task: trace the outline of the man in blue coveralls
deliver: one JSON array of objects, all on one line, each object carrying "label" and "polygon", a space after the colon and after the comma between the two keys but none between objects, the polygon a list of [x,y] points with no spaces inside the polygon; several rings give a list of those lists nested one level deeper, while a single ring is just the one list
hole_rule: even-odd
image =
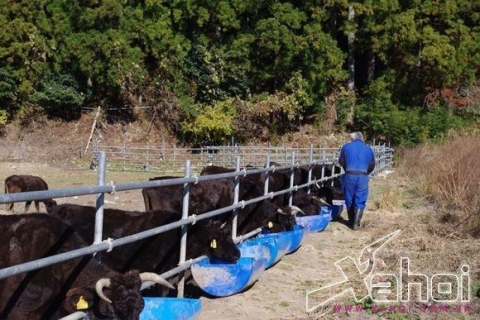
[{"label": "man in blue coveralls", "polygon": [[344,168],[345,173],[342,179],[342,191],[344,195],[350,225],[354,231],[359,227],[362,218],[369,192],[369,174],[375,169],[375,158],[374,153],[371,147],[364,143],[363,133],[359,132],[353,132],[350,135],[352,141],[343,145],[341,149],[338,161],[340,165]]}]

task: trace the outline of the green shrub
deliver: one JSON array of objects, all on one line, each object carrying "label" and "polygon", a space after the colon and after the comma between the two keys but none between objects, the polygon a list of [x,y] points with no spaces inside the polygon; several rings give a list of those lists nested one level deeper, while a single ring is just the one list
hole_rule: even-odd
[{"label": "green shrub", "polygon": [[181,124],[181,132],[187,142],[195,144],[203,144],[207,143],[220,144],[226,143],[233,133],[233,120],[236,114],[233,99],[229,99],[224,101],[220,101],[211,106],[200,104],[195,105],[192,109],[192,113],[188,120],[184,120]]},{"label": "green shrub", "polygon": [[49,117],[60,118],[66,120],[73,120],[79,118],[81,107],[85,99],[85,95],[78,91],[78,85],[71,75],[56,75],[47,78],[46,80],[42,82],[38,90],[30,97],[29,102],[42,107],[44,111]]}]

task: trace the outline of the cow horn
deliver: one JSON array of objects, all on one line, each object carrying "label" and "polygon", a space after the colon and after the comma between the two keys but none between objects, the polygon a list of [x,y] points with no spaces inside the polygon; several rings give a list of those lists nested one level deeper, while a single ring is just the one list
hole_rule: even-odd
[{"label": "cow horn", "polygon": [[142,286],[141,290],[144,289],[143,282],[149,281],[154,282],[161,285],[165,286],[171,289],[175,289],[173,285],[169,283],[166,279],[163,278],[159,275],[155,273],[151,272],[144,272],[140,274],[140,278],[142,282]]},{"label": "cow horn", "polygon": [[318,185],[318,180],[315,179],[315,183],[316,187],[320,189],[321,188],[319,184]]},{"label": "cow horn", "polygon": [[108,278],[102,278],[97,281],[95,286],[96,292],[101,299],[109,303],[113,303],[112,302],[109,298],[107,298],[103,292],[103,288],[106,287],[110,287],[111,283],[111,280]]},{"label": "cow horn", "polygon": [[298,212],[300,212],[305,215],[305,212],[297,206],[292,205],[291,207],[292,211],[292,215],[294,215]]},{"label": "cow horn", "polygon": [[226,226],[227,222],[223,222],[225,223],[221,224],[220,229],[222,229]]},{"label": "cow horn", "polygon": [[278,208],[277,211],[278,213],[286,215],[287,214],[289,214],[282,209],[283,208]]},{"label": "cow horn", "polygon": [[319,197],[313,196],[313,199],[323,204],[329,205],[329,203],[324,200],[325,199]]}]

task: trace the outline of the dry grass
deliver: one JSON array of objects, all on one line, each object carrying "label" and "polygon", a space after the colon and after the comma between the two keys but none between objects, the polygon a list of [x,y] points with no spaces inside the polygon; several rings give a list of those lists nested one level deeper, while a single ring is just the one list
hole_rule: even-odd
[{"label": "dry grass", "polygon": [[[463,193],[458,202],[453,200],[454,196],[448,195],[449,190],[455,194],[468,191],[474,186],[473,180],[478,184],[478,173],[476,165],[472,158],[474,153],[472,148],[478,148],[479,144],[468,137],[468,141],[450,141],[441,146],[428,145],[412,150],[405,150],[400,169],[395,167],[395,174],[372,180],[370,202],[363,229],[365,238],[361,241],[368,245],[396,231],[400,231],[378,254],[372,275],[383,274],[381,280],[392,284],[394,291],[398,288],[404,298],[410,296],[406,302],[393,304],[408,306],[412,309],[406,312],[375,311],[372,307],[383,303],[361,302],[364,312],[333,312],[333,305],[355,304],[351,299],[338,301],[312,313],[309,319],[387,319],[391,320],[410,319],[428,320],[433,319],[480,319],[480,248],[471,224],[461,224],[464,205],[468,199]],[[461,287],[463,293],[469,292],[469,302],[465,304],[455,302],[454,304],[442,303],[442,297],[437,295],[425,302],[420,301],[415,287],[408,289],[408,282],[424,280],[427,275],[427,280],[434,279],[431,285],[437,289],[439,280],[447,282],[452,278],[432,277],[441,274],[455,276],[462,274],[462,267],[467,268],[470,284]],[[408,258],[409,275],[417,274],[408,280],[399,276],[402,272],[406,272],[405,258]],[[453,175],[443,171],[456,164],[458,169]],[[470,151],[462,154],[458,145],[469,145]],[[477,195],[473,191],[467,195],[477,202]],[[448,210],[452,216],[453,223],[445,217]],[[382,297],[372,292],[372,298],[376,301]],[[451,308],[446,311],[430,311],[437,308]],[[385,298],[396,301],[397,296],[394,294]],[[453,292],[460,287],[452,283]],[[463,160],[466,164],[461,166],[457,163]],[[457,182],[457,178],[467,180]],[[457,307],[464,312],[458,312]],[[471,179],[466,178],[471,174]],[[455,147],[459,149],[448,149]],[[478,208],[473,204],[474,209]]]},{"label": "dry grass", "polygon": [[378,200],[375,200],[374,203],[375,208],[379,210],[390,211],[392,211],[398,208],[401,194],[401,190],[400,187],[394,186],[387,186],[383,191],[383,193]]},{"label": "dry grass", "polygon": [[[342,305],[355,304],[352,300],[337,301],[311,314],[309,319],[389,319],[393,320],[408,319],[460,319],[469,320],[477,319],[480,314],[480,301],[476,296],[480,287],[480,276],[479,269],[480,265],[479,246],[471,237],[461,237],[456,233],[448,233],[447,229],[439,227],[439,222],[430,219],[430,211],[420,206],[415,209],[398,209],[391,211],[379,210],[369,213],[369,218],[365,223],[365,228],[372,231],[367,237],[364,244],[369,244],[396,231],[400,232],[379,251],[376,260],[376,266],[371,275],[383,274],[382,281],[390,282],[394,293],[390,296],[380,296],[372,292],[372,297],[375,301],[386,298],[395,301],[401,297],[408,297],[408,290],[410,294],[407,302],[399,303],[385,303],[367,302],[361,303],[365,312],[334,312],[332,306],[336,304]],[[421,282],[424,277],[411,275],[426,275],[428,282],[435,275],[445,274],[460,275],[462,266],[467,266],[470,279],[470,286],[461,285],[464,293],[470,290],[469,303],[465,304],[458,303],[450,304],[440,302],[442,297],[435,296],[439,301],[435,301],[430,298],[428,302],[421,302],[415,287],[408,289],[408,283],[415,281]],[[401,305],[409,307],[411,311],[401,312],[379,311],[372,309],[373,304],[379,307],[386,305],[387,309],[392,305]],[[400,283],[400,276],[402,268],[405,276],[407,265],[402,264],[402,259],[409,258],[408,269],[409,279],[405,279]],[[437,287],[438,279],[449,281],[451,277],[447,279],[438,276],[432,283],[433,288]],[[446,306],[451,309],[447,311],[432,311]],[[462,308],[462,312],[454,311],[456,307]],[[452,290],[457,290],[458,286],[452,285]],[[398,296],[394,292],[399,288]]]},{"label": "dry grass", "polygon": [[462,136],[455,136],[440,145],[428,144],[412,149],[402,151],[402,160],[397,171],[407,177],[413,184],[413,190],[419,197],[424,197],[436,206],[437,212],[436,218],[454,227],[457,232],[470,234],[479,238],[480,234],[480,141],[476,135],[466,137]]},{"label": "dry grass", "polygon": [[[409,215],[400,215],[398,219],[392,219],[377,226],[376,232],[380,235],[386,235],[395,230],[400,230],[398,236],[389,243],[381,254],[383,268],[375,272],[398,274],[401,264],[401,257],[409,259],[409,273],[426,275],[429,279],[433,274],[452,274],[457,275],[461,274],[462,267],[466,266],[471,281],[470,286],[462,285],[464,294],[470,289],[470,312],[462,313],[463,319],[476,319],[480,311],[479,301],[475,296],[480,287],[479,260],[479,243],[467,235],[460,235],[439,222],[430,218],[430,213],[422,209],[408,210]],[[414,299],[419,306],[416,310],[442,304],[431,299],[426,303],[419,303],[414,289],[410,289],[410,293],[414,295]],[[443,314],[444,319],[457,319],[462,315],[453,312]],[[401,285],[401,292],[405,297],[408,293],[408,282],[404,279]],[[425,314],[410,314],[417,319],[426,319]],[[432,281],[432,288],[437,287],[437,281]],[[453,286],[455,291],[458,287]],[[415,280],[422,279],[414,277]],[[442,299],[436,296],[437,299]]]},{"label": "dry grass", "polygon": [[[397,178],[408,182],[407,190],[412,198],[407,201],[398,187],[384,187],[383,194],[374,201],[377,210],[376,217],[368,222],[368,227],[375,229],[376,237],[388,234],[395,230],[401,230],[399,236],[387,246],[382,254],[382,259],[386,268],[383,273],[398,273],[399,264],[402,257],[409,257],[411,273],[430,275],[439,273],[460,274],[462,266],[467,266],[471,280],[470,293],[472,300],[470,304],[472,310],[465,314],[444,314],[443,319],[455,319],[461,316],[465,319],[473,319],[478,316],[480,309],[477,297],[480,291],[480,250],[478,242],[480,235],[480,142],[476,136],[455,136],[441,144],[428,144],[408,150],[403,150],[397,154],[397,164],[396,172]],[[393,213],[388,220],[382,218],[387,211]],[[402,292],[406,292],[408,283],[402,283]],[[409,315],[409,317],[425,319],[418,315]],[[434,305],[435,301],[429,301],[426,305]],[[412,200],[416,205],[407,202]],[[372,240],[376,239],[373,233]]]}]

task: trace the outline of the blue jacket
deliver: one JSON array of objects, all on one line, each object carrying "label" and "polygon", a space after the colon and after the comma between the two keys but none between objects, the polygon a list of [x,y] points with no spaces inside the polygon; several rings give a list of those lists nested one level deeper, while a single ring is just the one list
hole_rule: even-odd
[{"label": "blue jacket", "polygon": [[374,170],[375,166],[375,157],[372,148],[364,143],[361,139],[356,139],[342,146],[338,160],[339,164],[343,167],[347,174],[370,174]]}]

